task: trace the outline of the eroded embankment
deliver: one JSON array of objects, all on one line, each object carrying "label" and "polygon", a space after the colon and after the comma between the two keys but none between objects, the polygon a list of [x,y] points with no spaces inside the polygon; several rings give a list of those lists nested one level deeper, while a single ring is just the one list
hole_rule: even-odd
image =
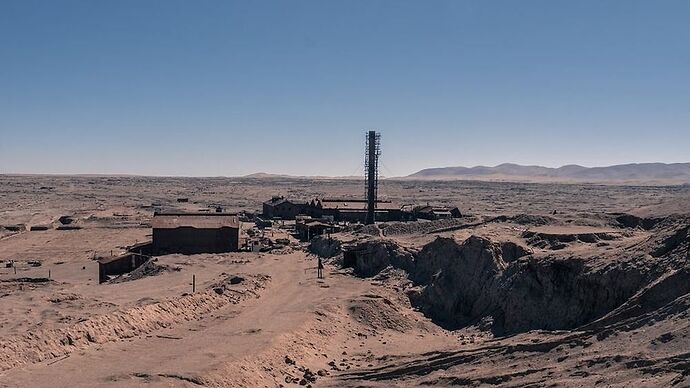
[{"label": "eroded embankment", "polygon": [[149,333],[159,329],[169,327],[183,322],[196,320],[205,314],[231,304],[236,304],[243,300],[259,296],[257,292],[262,288],[270,278],[262,275],[254,276],[247,275],[240,287],[234,285],[236,276],[230,276],[214,284],[207,290],[170,299],[157,303],[132,308],[95,317],[68,327],[31,332],[18,337],[0,339],[0,372],[23,364],[39,362],[67,355],[77,350],[87,348],[96,344],[118,341]]},{"label": "eroded embankment", "polygon": [[[389,266],[407,271],[411,286],[406,291],[413,305],[443,327],[452,329],[479,323],[490,328],[497,336],[537,329],[572,329],[596,321],[624,305],[647,288],[653,287],[643,295],[654,291],[653,285],[659,283],[664,292],[655,291],[647,304],[649,308],[662,306],[685,293],[685,287],[672,286],[678,282],[689,284],[688,260],[690,220],[682,218],[671,218],[654,223],[651,237],[637,246],[601,256],[596,252],[586,257],[574,257],[552,254],[532,254],[520,245],[510,242],[495,242],[482,237],[472,236],[462,242],[449,238],[438,238],[417,251],[405,248],[392,241],[376,239],[360,243],[344,252],[344,263],[353,267],[357,276],[372,277]],[[626,309],[626,314],[618,313],[618,318],[629,317],[631,309]]]}]

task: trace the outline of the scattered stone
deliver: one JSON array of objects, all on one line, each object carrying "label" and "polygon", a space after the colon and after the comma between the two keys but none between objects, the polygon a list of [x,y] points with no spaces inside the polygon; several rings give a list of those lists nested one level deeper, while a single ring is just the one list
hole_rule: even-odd
[{"label": "scattered stone", "polygon": [[237,276],[233,276],[230,280],[230,284],[238,284],[244,281],[245,279],[242,277]]}]

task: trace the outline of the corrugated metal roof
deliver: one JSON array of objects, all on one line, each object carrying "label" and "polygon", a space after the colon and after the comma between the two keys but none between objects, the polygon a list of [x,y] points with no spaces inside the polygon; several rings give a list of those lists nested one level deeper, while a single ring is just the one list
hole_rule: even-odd
[{"label": "corrugated metal roof", "polygon": [[272,206],[277,206],[284,203],[288,203],[296,205],[305,205],[309,203],[307,201],[297,200],[291,200],[287,198],[281,197],[276,197],[262,203]]},{"label": "corrugated metal roof", "polygon": [[[367,203],[358,201],[343,201],[339,202],[333,201],[322,201],[321,205],[323,209],[355,210],[367,210]],[[400,210],[402,206],[395,204],[388,202],[376,202],[376,210]]]},{"label": "corrugated metal roof", "polygon": [[175,214],[155,214],[152,221],[152,227],[155,229],[172,229],[182,227],[189,227],[203,229],[210,229],[226,227],[239,228],[239,220],[237,214],[211,213],[177,213]]}]

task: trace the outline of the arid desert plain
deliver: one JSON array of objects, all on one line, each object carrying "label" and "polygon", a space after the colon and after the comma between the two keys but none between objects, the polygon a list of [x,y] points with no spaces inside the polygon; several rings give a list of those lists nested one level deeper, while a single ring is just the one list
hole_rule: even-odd
[{"label": "arid desert plain", "polygon": [[[280,222],[262,232],[267,239],[284,242],[279,248],[258,252],[159,256],[134,272],[99,284],[98,258],[121,255],[127,247],[150,239],[153,210],[196,211],[222,207],[224,211],[260,213],[262,202],[276,195],[306,200],[318,197],[363,197],[364,184],[356,180],[62,176],[5,176],[0,176],[0,387],[198,387],[280,387],[496,386],[507,387],[639,387],[690,387],[690,186],[642,186],[444,181],[381,181],[379,196],[398,203],[431,203],[458,206],[464,217],[432,221],[396,222],[346,228],[337,233],[299,243]],[[318,257],[325,263],[325,279],[316,278]],[[254,232],[254,222],[242,222],[242,237]],[[350,252],[346,267],[343,250]]]}]

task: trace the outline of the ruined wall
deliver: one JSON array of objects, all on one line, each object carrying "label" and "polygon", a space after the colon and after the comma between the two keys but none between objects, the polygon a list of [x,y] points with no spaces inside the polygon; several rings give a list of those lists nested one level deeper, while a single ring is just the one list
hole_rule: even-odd
[{"label": "ruined wall", "polygon": [[108,280],[108,276],[119,275],[127,273],[137,268],[147,261],[149,257],[137,254],[130,253],[116,257],[103,259],[98,262],[99,274],[99,283],[102,283]]},{"label": "ruined wall", "polygon": [[227,227],[208,229],[185,227],[181,227],[173,229],[153,229],[153,249],[157,254],[172,253],[192,254],[203,253],[213,253],[234,252],[239,250],[239,229]]}]

